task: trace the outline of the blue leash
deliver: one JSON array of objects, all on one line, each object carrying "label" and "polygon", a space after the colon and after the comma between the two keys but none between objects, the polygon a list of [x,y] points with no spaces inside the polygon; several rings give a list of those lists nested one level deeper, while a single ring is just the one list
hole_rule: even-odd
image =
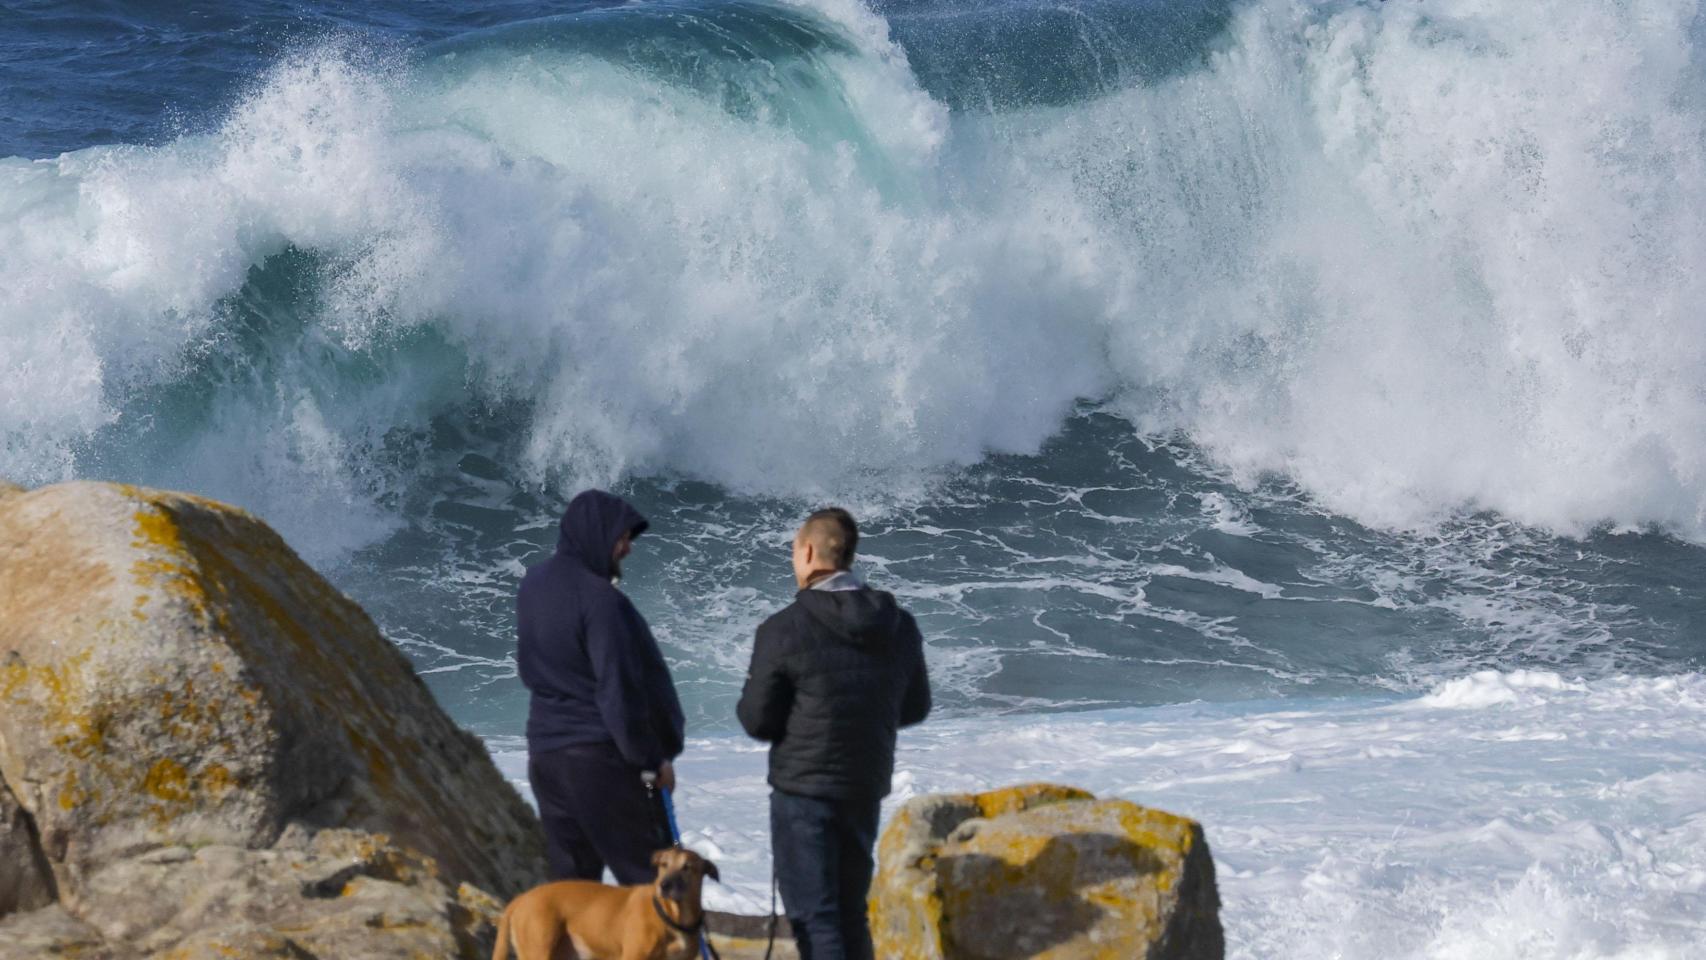
[{"label": "blue leash", "polygon": [[681,836],[673,802],[673,790],[659,786],[660,791],[669,829],[670,838],[674,846],[681,847]]},{"label": "blue leash", "polygon": [[[681,848],[681,835],[676,816],[671,789],[659,787],[662,805],[666,815],[671,841],[677,848]],[[716,956],[710,945],[708,933],[702,931],[699,937],[700,952],[702,960],[716,960]]]}]

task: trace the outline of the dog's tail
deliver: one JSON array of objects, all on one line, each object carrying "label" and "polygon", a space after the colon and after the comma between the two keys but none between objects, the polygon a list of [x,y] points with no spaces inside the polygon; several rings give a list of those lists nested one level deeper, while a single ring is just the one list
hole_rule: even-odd
[{"label": "dog's tail", "polygon": [[510,936],[511,912],[514,907],[513,901],[502,913],[496,925],[496,932],[495,943],[492,960],[509,960],[510,954]]}]

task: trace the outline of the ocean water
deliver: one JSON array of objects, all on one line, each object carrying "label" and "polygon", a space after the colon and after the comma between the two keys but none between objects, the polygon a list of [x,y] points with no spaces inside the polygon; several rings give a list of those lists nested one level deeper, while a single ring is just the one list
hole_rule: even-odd
[{"label": "ocean water", "polygon": [[686,0],[628,3],[0,2],[0,474],[27,484],[90,476],[190,489],[253,508],[373,613],[448,707],[518,779],[525,696],[514,676],[511,602],[521,569],[550,549],[561,504],[582,485],[611,485],[653,518],[624,581],[663,641],[691,717],[680,807],[690,835],[725,865],[719,904],[757,910],[767,902],[761,754],[731,719],[754,624],[790,597],[785,545],[803,510],[835,500],[865,521],[864,571],[919,613],[941,709],[904,742],[896,795],[1059,779],[1203,818],[1217,861],[1234,957],[1706,957],[1706,171],[1706,38],[1698,4],[1681,0],[1390,1]]}]

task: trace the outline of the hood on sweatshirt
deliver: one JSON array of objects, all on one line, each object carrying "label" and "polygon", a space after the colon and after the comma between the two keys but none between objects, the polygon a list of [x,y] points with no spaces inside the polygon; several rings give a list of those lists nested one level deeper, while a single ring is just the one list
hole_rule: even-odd
[{"label": "hood on sweatshirt", "polygon": [[865,588],[852,590],[822,590],[808,589],[800,591],[796,600],[808,614],[839,640],[858,646],[870,646],[886,642],[898,631],[900,609],[893,595],[884,591]]},{"label": "hood on sweatshirt", "polygon": [[569,502],[559,526],[558,554],[576,559],[597,576],[608,579],[614,574],[613,555],[615,546],[624,534],[636,538],[648,528],[649,522],[625,500],[607,492],[595,489],[582,492]]}]

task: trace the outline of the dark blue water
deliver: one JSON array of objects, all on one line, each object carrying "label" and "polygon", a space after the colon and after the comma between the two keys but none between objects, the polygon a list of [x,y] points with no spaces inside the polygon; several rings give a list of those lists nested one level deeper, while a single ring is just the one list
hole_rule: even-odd
[{"label": "dark blue water", "polygon": [[[783,549],[797,515],[826,498],[845,501],[868,517],[867,570],[921,613],[946,710],[979,714],[1418,691],[1473,670],[1541,669],[1593,677],[1698,671],[1706,660],[1706,564],[1696,287],[1663,253],[1699,238],[1683,167],[1699,117],[1625,70],[1602,77],[1637,123],[1620,153],[1601,151],[1567,98],[1539,112],[1466,21],[1349,2],[1304,9],[1207,2],[962,3],[943,0],[795,7],[759,2],[244,3],[12,3],[0,11],[0,196],[7,235],[0,334],[14,391],[0,393],[0,471],[33,482],[88,475],[192,488],[256,508],[372,611],[463,721],[485,734],[514,733],[523,707],[511,664],[511,596],[521,569],[548,549],[559,504],[583,483],[611,483],[655,517],[625,585],[657,624],[701,729],[725,728],[753,624],[789,597]],[[1410,95],[1442,63],[1503,125],[1442,129]],[[1624,192],[1560,220],[1523,170],[1567,179],[1586,163],[1621,173]],[[1427,151],[1455,136],[1506,157],[1496,177],[1463,176]],[[1635,31],[1630,63],[1660,62],[1672,34]],[[1505,262],[1511,230],[1541,246],[1535,261]],[[1475,28],[1528,37],[1520,21]],[[1362,80],[1323,83],[1360,62]]]},{"label": "dark blue water", "polygon": [[1053,779],[1200,817],[1213,840],[1231,957],[1412,959],[1693,957],[1701,940],[1706,630],[1706,34],[1697,1],[1007,0],[524,2],[0,3],[0,476],[32,484],[86,476],[191,490],[253,509],[377,618],[457,720],[486,738],[502,770],[523,781],[525,696],[513,670],[513,595],[524,567],[550,550],[561,505],[586,484],[617,488],[651,518],[622,583],[656,628],[690,715],[680,808],[690,841],[722,864],[717,906],[753,912],[769,902],[761,757],[731,724],[754,625],[791,597],[787,543],[807,509],[838,501],[863,520],[861,569],[919,614],[940,711],[903,738],[896,796]]},{"label": "dark blue water", "polygon": [[[517,0],[474,4],[452,0],[351,4],[249,0],[239,3],[7,2],[0,14],[0,156],[41,157],[111,143],[153,144],[209,129],[282,53],[339,37],[397,52],[419,51],[441,41],[487,42],[489,28],[520,25],[503,36],[517,43],[550,38],[554,22],[582,20],[637,47],[657,35],[657,23],[702,16],[719,5]],[[943,3],[938,0],[904,0],[877,5],[909,52],[921,84],[933,94],[968,108],[1064,102],[1091,92],[1167,75],[1202,60],[1204,46],[1223,28],[1229,4],[1100,1],[1056,5]],[[1129,53],[1141,41],[1143,56]]]},{"label": "dark blue water", "polygon": [[7,2],[0,14],[0,156],[44,157],[92,146],[117,143],[161,143],[190,131],[207,131],[281,52],[338,36],[355,36],[380,46],[422,44],[488,26],[593,6],[588,4],[414,2],[358,4],[271,2],[211,3]]}]

